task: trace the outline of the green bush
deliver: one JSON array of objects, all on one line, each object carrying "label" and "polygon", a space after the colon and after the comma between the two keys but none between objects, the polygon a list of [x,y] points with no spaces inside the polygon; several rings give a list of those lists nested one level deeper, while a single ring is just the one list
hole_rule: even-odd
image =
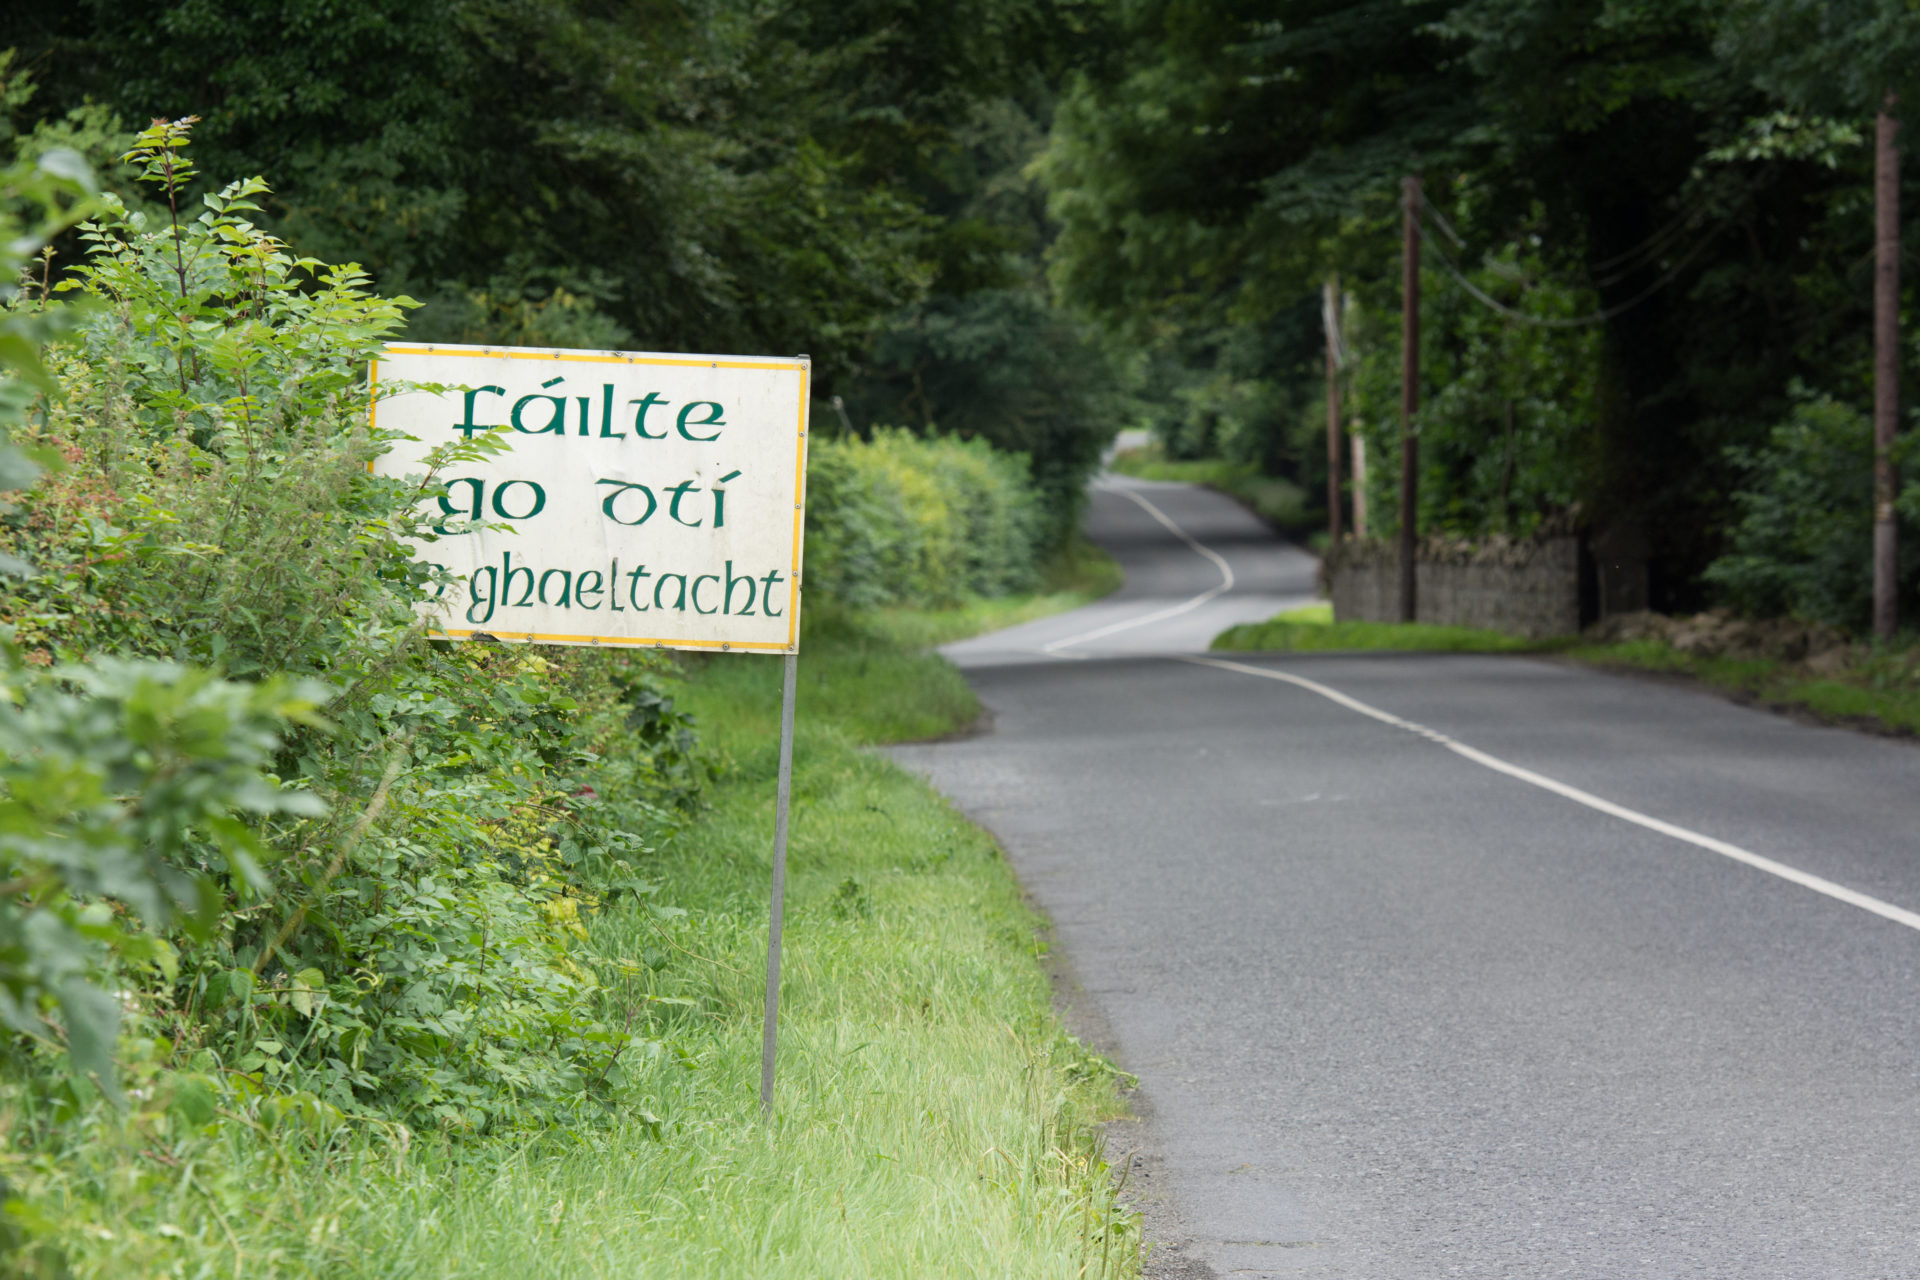
[{"label": "green bush", "polygon": [[[1730,550],[1709,566],[1704,575],[1729,605],[1749,616],[1792,616],[1864,632],[1872,618],[1872,423],[1850,405],[1825,396],[1803,399],[1758,449],[1731,448],[1728,458],[1746,474],[1745,486],[1733,495],[1741,516],[1730,532]],[[1901,543],[1902,597],[1911,600],[1920,577],[1920,540],[1908,535]],[[1909,530],[1920,508],[1911,492],[1903,502]]]},{"label": "green bush", "polygon": [[[278,679],[247,688],[169,663],[108,658],[53,667],[31,664],[7,635],[0,638],[0,1022],[12,1035],[0,1051],[64,1048],[78,1088],[95,1085],[118,1098],[115,1064],[123,1001],[110,987],[116,974],[178,979],[177,954],[164,935],[168,927],[204,939],[228,895],[239,901],[258,896],[266,884],[257,859],[267,853],[252,822],[276,814],[317,816],[325,808],[311,793],[283,788],[268,770],[284,723],[309,717],[328,690]],[[0,172],[0,491],[25,490],[63,460],[56,449],[22,447],[33,412],[59,386],[41,358],[45,342],[72,333],[79,313],[44,296],[30,300],[20,282],[29,259],[57,233],[102,205],[84,161],[70,150],[50,149]],[[0,552],[0,573],[19,581],[39,573],[33,560]],[[8,524],[31,524],[28,504],[5,501],[0,512]],[[13,1224],[0,1215],[0,1249],[14,1241]]]},{"label": "green bush", "polygon": [[645,841],[673,830],[701,779],[685,719],[658,690],[656,657],[427,643],[413,613],[430,576],[406,548],[419,486],[373,477],[366,358],[398,329],[407,300],[377,297],[357,268],[296,258],[252,222],[263,181],[236,182],[181,212],[189,120],[147,129],[130,157],[166,202],[152,218],[104,196],[83,231],[88,255],[55,296],[15,289],[3,323],[59,337],[20,404],[14,436],[61,465],[24,494],[0,527],[0,551],[33,570],[0,599],[17,650],[0,719],[10,764],[0,779],[0,878],[19,891],[0,897],[0,1020],[41,1040],[0,1040],[15,1079],[53,1081],[49,1044],[65,1039],[83,1071],[111,1088],[115,1021],[124,1026],[117,1049],[220,1081],[226,1105],[249,1116],[276,1097],[462,1133],[589,1114],[620,1087],[620,1062],[648,1042],[607,999],[611,980],[582,962],[583,916],[614,895],[648,895]]},{"label": "green bush", "polygon": [[938,606],[1031,590],[1037,581],[1039,549],[1047,518],[1023,456],[997,451],[983,441],[942,437],[922,438],[903,430],[881,429],[870,440],[832,439],[816,442],[809,455],[806,580],[809,590],[856,609],[895,604]]}]

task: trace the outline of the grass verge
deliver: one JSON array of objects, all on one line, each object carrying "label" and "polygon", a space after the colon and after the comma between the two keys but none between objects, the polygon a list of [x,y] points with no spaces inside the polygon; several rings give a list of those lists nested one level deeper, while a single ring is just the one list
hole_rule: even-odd
[{"label": "grass verge", "polygon": [[1099,1144],[1099,1123],[1115,1111],[1115,1071],[1062,1031],[1039,962],[1039,930],[996,846],[921,781],[861,747],[905,732],[962,727],[974,709],[952,666],[847,626],[807,638],[798,696],[778,1096],[774,1123],[760,1121],[757,1096],[780,664],[758,658],[693,660],[681,695],[726,765],[703,820],[672,844],[653,867],[669,910],[638,904],[601,915],[590,928],[597,961],[629,974],[630,1007],[653,1023],[661,1050],[628,1070],[640,1107],[605,1135],[517,1151],[449,1188],[417,1183],[409,1200],[385,1211],[376,1274],[423,1276],[928,1277],[1119,1277],[1138,1273],[1138,1219],[1118,1208]]},{"label": "grass verge", "polygon": [[1687,653],[1657,638],[1596,644],[1571,637],[1527,640],[1488,630],[1420,624],[1333,622],[1330,606],[1324,603],[1282,613],[1267,621],[1233,627],[1216,637],[1210,647],[1218,651],[1376,651],[1552,654],[1606,670],[1655,674],[1690,680],[1744,702],[1844,726],[1905,735],[1920,735],[1920,644],[1857,653],[1847,665],[1829,674],[1814,674],[1798,663],[1760,656],[1705,656]]},{"label": "grass verge", "polygon": [[64,1114],[60,1152],[14,1149],[7,1134],[47,1118],[0,1113],[0,1193],[28,1187],[34,1211],[59,1224],[31,1257],[0,1237],[0,1274],[11,1276],[479,1277],[900,1278],[959,1276],[1088,1280],[1139,1274],[1139,1217],[1119,1207],[1100,1145],[1100,1123],[1118,1110],[1115,1069],[1067,1035],[1052,1011],[1041,930],[996,846],[923,782],[864,748],[872,743],[951,732],[973,721],[978,704],[954,667],[853,619],[815,618],[800,663],[778,1108],[771,1124],[759,1118],[758,1079],[780,663],[757,657],[689,660],[678,692],[721,766],[700,818],[642,866],[650,881],[590,919],[578,959],[612,981],[615,1012],[644,1032],[651,1051],[619,1063],[619,1101],[600,1124],[465,1142],[296,1108],[263,1109],[257,1120],[223,1110],[216,1096],[128,1064],[129,1087],[174,1090],[125,1122],[101,1107]]},{"label": "grass verge", "polygon": [[1266,621],[1235,626],[1217,636],[1209,646],[1215,650],[1250,651],[1353,651],[1374,650],[1430,652],[1540,652],[1543,644],[1488,630],[1453,626],[1333,621],[1330,605],[1322,603],[1284,612]]},{"label": "grass verge", "polygon": [[1798,713],[1829,723],[1903,735],[1920,735],[1920,650],[1911,647],[1867,651],[1833,673],[1817,675],[1798,664],[1765,657],[1701,656],[1686,653],[1658,640],[1639,640],[1608,644],[1573,643],[1557,650],[1569,658],[1605,669],[1651,673],[1688,678],[1740,700],[1776,710]]},{"label": "grass verge", "polygon": [[1131,1274],[1139,1248],[1136,1222],[1117,1208],[1098,1146],[1098,1124],[1115,1106],[1114,1071],[1067,1036],[1053,1016],[1037,928],[996,846],[921,781],[859,747],[894,735],[901,724],[959,729],[974,713],[950,695],[951,665],[846,632],[810,638],[803,654],[797,722],[778,1125],[765,1131],[754,1120],[779,674],[776,662],[702,662],[685,689],[686,704],[733,764],[707,820],[674,847],[661,869],[668,897],[688,913],[664,924],[643,911],[604,922],[595,938],[611,952],[639,956],[665,945],[680,956],[644,994],[694,1002],[675,1017],[674,1041],[700,1059],[694,1069],[662,1062],[661,1114],[671,1130],[660,1152],[679,1182],[714,1187],[716,1196],[679,1218],[651,1255],[665,1274],[847,1276],[1090,1276]]}]

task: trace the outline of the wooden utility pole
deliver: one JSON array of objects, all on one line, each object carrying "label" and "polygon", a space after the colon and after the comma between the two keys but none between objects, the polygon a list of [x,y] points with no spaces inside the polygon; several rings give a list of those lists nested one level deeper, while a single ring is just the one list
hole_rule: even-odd
[{"label": "wooden utility pole", "polygon": [[1399,621],[1409,624],[1417,619],[1417,581],[1416,577],[1418,449],[1414,418],[1418,409],[1420,277],[1421,240],[1418,221],[1422,197],[1420,178],[1411,175],[1403,181],[1403,293],[1402,432],[1399,543]]},{"label": "wooden utility pole", "polygon": [[1341,490],[1341,412],[1338,376],[1341,363],[1339,336],[1340,294],[1337,274],[1323,284],[1323,321],[1326,332],[1326,390],[1328,477],[1327,483],[1329,544],[1337,546],[1342,536]]},{"label": "wooden utility pole", "polygon": [[1899,405],[1899,179],[1898,124],[1891,113],[1896,101],[1891,92],[1877,120],[1875,166],[1874,419],[1874,514],[1873,625],[1876,637],[1891,640],[1897,627],[1897,479],[1892,453],[1896,441]]},{"label": "wooden utility pole", "polygon": [[1352,514],[1352,531],[1357,538],[1366,538],[1369,530],[1367,506],[1367,459],[1365,442],[1359,431],[1349,434]]}]

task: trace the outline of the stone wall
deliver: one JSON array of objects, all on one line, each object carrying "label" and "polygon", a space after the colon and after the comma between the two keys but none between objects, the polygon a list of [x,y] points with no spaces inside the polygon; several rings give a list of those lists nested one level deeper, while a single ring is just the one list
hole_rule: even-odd
[{"label": "stone wall", "polygon": [[[1577,537],[1564,535],[1519,542],[1497,539],[1476,543],[1431,540],[1421,547],[1416,567],[1418,622],[1492,629],[1531,638],[1570,634],[1580,630],[1580,549]],[[1328,554],[1325,565],[1335,618],[1340,621],[1398,621],[1398,562],[1396,548],[1384,543],[1349,539]]]}]

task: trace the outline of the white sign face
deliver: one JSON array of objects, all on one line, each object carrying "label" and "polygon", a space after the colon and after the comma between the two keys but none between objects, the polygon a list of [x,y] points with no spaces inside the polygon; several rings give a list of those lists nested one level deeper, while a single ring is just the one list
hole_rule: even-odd
[{"label": "white sign face", "polygon": [[461,639],[483,634],[503,641],[793,652],[798,643],[809,366],[806,360],[432,345],[395,345],[375,362],[374,378],[457,386],[441,395],[414,389],[377,402],[378,428],[404,434],[374,466],[379,475],[424,477],[429,450],[502,426],[510,448],[480,461],[454,464],[435,476],[424,509],[452,525],[446,536],[417,544],[420,558],[448,569],[461,582],[421,608],[438,636]]}]

